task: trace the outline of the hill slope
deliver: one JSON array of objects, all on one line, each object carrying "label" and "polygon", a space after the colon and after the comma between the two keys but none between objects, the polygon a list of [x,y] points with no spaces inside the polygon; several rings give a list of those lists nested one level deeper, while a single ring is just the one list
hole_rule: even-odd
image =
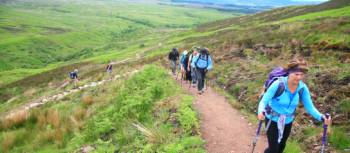
[{"label": "hill slope", "polygon": [[[239,107],[248,110],[252,113],[256,111],[257,96],[260,92],[259,90],[268,73],[273,67],[282,66],[293,57],[298,56],[304,57],[309,62],[310,70],[306,78],[306,82],[311,90],[314,103],[321,112],[331,112],[334,120],[334,134],[331,135],[330,141],[335,150],[344,151],[350,144],[349,134],[350,128],[349,117],[350,109],[349,104],[350,90],[349,86],[350,78],[350,30],[350,6],[348,1],[336,0],[315,6],[299,7],[289,7],[277,9],[252,15],[244,16],[210,23],[199,26],[196,32],[201,33],[207,33],[203,36],[191,37],[185,40],[184,48],[188,48],[194,45],[202,45],[210,48],[216,65],[214,70],[211,74],[209,73],[212,83],[225,90],[241,103]],[[302,146],[306,152],[319,149],[318,146],[314,147],[310,144],[316,144],[320,138],[317,132],[310,132],[320,124],[310,118],[302,107],[298,111],[298,115],[293,134],[293,138],[303,144]],[[310,122],[314,123],[314,127],[306,127]],[[299,12],[301,10],[308,10]]]}]

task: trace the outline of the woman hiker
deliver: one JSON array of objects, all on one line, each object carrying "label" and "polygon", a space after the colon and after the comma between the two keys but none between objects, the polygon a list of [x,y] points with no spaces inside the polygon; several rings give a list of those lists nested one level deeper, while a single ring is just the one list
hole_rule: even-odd
[{"label": "woman hiker", "polygon": [[[307,71],[307,65],[305,61],[297,59],[290,62],[285,69],[288,73],[288,76],[282,78],[272,83],[263,96],[259,104],[258,113],[258,120],[265,120],[268,129],[267,130],[268,147],[265,149],[265,153],[282,153],[285,148],[287,140],[291,131],[292,125],[294,118],[294,113],[299,103],[299,97],[302,102],[304,107],[309,114],[314,118],[320,121],[322,121],[327,125],[331,125],[331,118],[327,118],[317,110],[313,104],[308,87],[302,80],[304,76]],[[280,96],[273,98],[278,88],[280,81],[283,81],[285,88],[284,92]],[[303,91],[300,93],[298,92]]]}]

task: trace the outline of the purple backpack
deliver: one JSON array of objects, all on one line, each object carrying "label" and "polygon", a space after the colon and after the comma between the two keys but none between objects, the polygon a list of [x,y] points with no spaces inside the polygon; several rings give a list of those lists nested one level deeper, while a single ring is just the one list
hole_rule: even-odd
[{"label": "purple backpack", "polygon": [[[273,98],[280,97],[278,96],[282,95],[285,90],[285,85],[282,79],[280,78],[288,76],[288,72],[286,71],[281,67],[276,67],[269,73],[268,78],[265,82],[264,86],[265,90],[264,93],[265,93],[272,83],[276,81],[277,80],[279,80],[279,83],[278,88]],[[301,95],[302,95],[303,91],[303,88],[299,90],[298,94]],[[299,96],[299,101],[301,101],[301,96]],[[262,99],[262,95],[263,95],[262,93],[261,97]]]},{"label": "purple backpack", "polygon": [[[265,88],[265,92],[266,92],[268,88],[269,88],[271,84],[277,80],[278,80],[282,77],[284,77],[288,76],[288,72],[287,72],[281,67],[277,67],[275,68],[269,73],[268,78],[265,82],[264,86]],[[285,86],[283,81],[281,80],[279,83],[278,89],[277,90],[273,98],[279,97],[284,91],[285,90]]]},{"label": "purple backpack", "polygon": [[[263,96],[263,94],[267,91],[271,84],[277,80],[279,80],[279,83],[278,88],[276,92],[273,97],[274,98],[276,98],[282,95],[285,90],[285,84],[283,80],[282,81],[282,77],[284,77],[288,76],[288,72],[286,71],[281,67],[276,67],[269,73],[268,78],[265,82],[264,86],[265,90],[264,91],[260,96],[260,101]],[[298,91],[299,97],[299,101],[302,101],[302,96],[301,96],[303,92],[304,88],[302,88]],[[266,107],[267,113],[270,113],[271,109],[272,108],[269,105]]]}]

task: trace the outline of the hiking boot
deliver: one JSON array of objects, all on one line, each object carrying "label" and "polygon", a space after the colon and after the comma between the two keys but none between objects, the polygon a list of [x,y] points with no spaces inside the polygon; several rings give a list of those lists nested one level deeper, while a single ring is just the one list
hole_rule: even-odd
[{"label": "hiking boot", "polygon": [[197,92],[199,93],[197,94],[201,95],[205,92],[202,90],[201,90]]},{"label": "hiking boot", "polygon": [[192,87],[195,88],[196,87],[196,83],[192,84]]}]

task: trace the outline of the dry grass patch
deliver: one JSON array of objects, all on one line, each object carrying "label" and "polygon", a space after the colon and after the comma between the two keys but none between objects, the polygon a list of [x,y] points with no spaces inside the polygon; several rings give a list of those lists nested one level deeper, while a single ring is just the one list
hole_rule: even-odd
[{"label": "dry grass patch", "polygon": [[79,121],[83,120],[86,116],[87,110],[84,108],[79,107],[77,108],[76,108],[73,115],[75,119]]},{"label": "dry grass patch", "polygon": [[38,91],[34,88],[31,88],[27,90],[22,94],[26,97],[30,97],[34,96],[34,94]]},{"label": "dry grass patch", "polygon": [[29,115],[28,111],[24,110],[20,111],[18,111],[14,113],[13,114],[13,115],[7,117],[0,120],[1,125],[0,126],[1,129],[7,129],[11,128],[15,126],[19,126],[24,124],[29,116]]},{"label": "dry grass patch", "polygon": [[44,112],[40,112],[36,115],[37,121],[37,125],[39,128],[43,128],[47,126],[47,125],[51,125],[56,129],[58,129],[59,128],[61,124],[61,120],[60,115],[58,111],[54,109],[50,109]]},{"label": "dry grass patch", "polygon": [[86,96],[83,96],[81,100],[82,102],[85,106],[89,106],[93,104],[94,101],[92,96],[88,95],[84,95]]},{"label": "dry grass patch", "polygon": [[47,123],[49,123],[50,124],[57,129],[60,127],[60,115],[58,111],[53,109],[49,109],[47,112],[47,119],[46,117]]}]

